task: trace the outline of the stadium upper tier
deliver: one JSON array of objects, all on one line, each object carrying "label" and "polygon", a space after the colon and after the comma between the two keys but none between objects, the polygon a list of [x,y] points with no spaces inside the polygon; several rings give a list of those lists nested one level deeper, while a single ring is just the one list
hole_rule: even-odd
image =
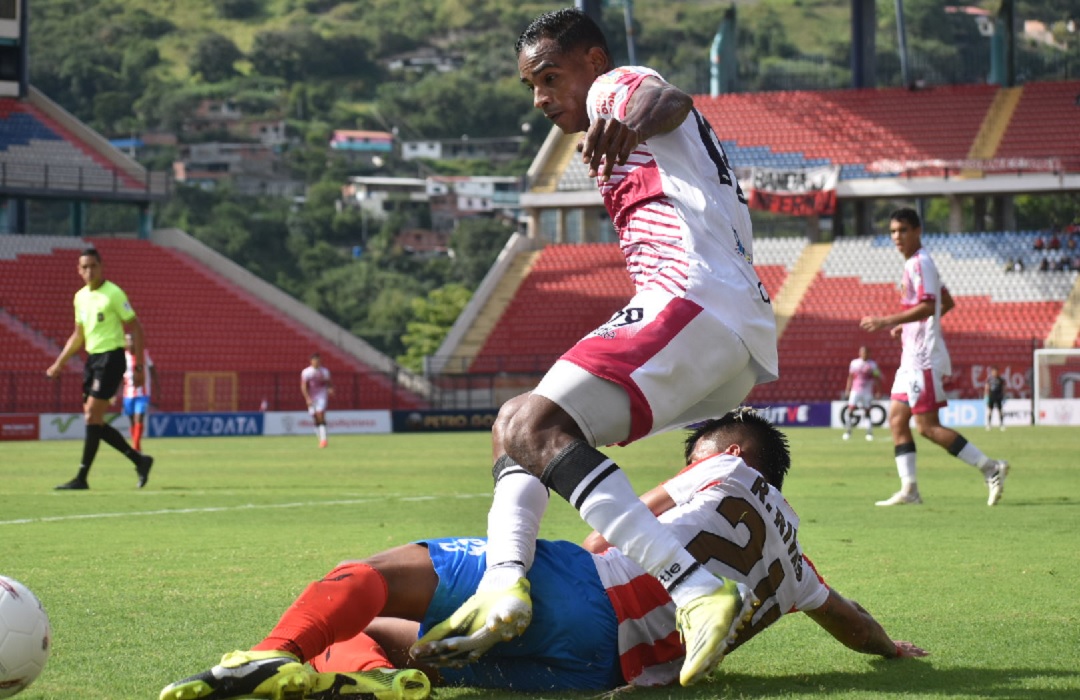
[{"label": "stadium upper tier", "polygon": [[[942,86],[913,91],[899,88],[815,91],[789,91],[695,96],[695,105],[710,123],[735,168],[759,167],[777,169],[840,167],[840,180],[899,176],[940,176],[947,171],[955,176],[974,162],[988,171],[1080,171],[1080,80],[1029,84],[1008,93],[993,85]],[[578,191],[596,188],[580,158],[571,158],[557,180],[558,191]],[[1014,99],[1001,99],[1010,93]]]},{"label": "stadium upper tier", "polygon": [[17,391],[23,410],[50,410],[56,389],[44,378],[44,371],[67,340],[73,328],[72,297],[81,285],[77,272],[78,250],[93,244],[101,253],[107,277],[122,287],[130,297],[146,333],[149,349],[161,375],[162,385],[157,404],[166,411],[184,409],[185,380],[194,374],[237,373],[237,405],[240,410],[257,410],[265,397],[276,410],[304,409],[298,375],[316,350],[337,378],[335,399],[339,406],[370,408],[411,408],[424,402],[393,387],[393,379],[368,367],[298,323],[182,253],[150,242],[132,239],[19,236],[0,236],[0,342],[18,351],[0,359],[0,370],[35,370],[29,377],[19,376]]},{"label": "stadium upper tier", "polygon": [[[1002,89],[993,85],[960,85],[911,90],[901,88],[745,93],[695,97],[696,106],[710,122],[735,167],[803,168],[830,165],[841,167],[841,180],[898,175],[898,164],[908,163],[911,174],[940,174],[942,167],[931,165],[934,161],[956,162],[971,158],[994,159],[1059,159],[1063,170],[1080,171],[1080,108],[1076,103],[1080,81],[1064,81],[1023,85],[1014,109],[1006,100],[997,100]],[[997,119],[1005,120],[1006,129],[986,129]],[[1023,170],[1014,161],[1010,170]],[[987,152],[977,152],[989,145]]]},{"label": "stadium upper tier", "polygon": [[[6,97],[0,98],[0,183],[4,188],[20,190],[69,190],[90,193],[100,192],[142,194],[152,187],[159,188],[159,183],[150,184],[144,169],[133,161],[124,167],[106,157],[103,150],[108,144],[93,144],[71,130],[79,127],[72,118],[70,128],[49,113],[49,109],[59,109],[47,104],[37,105],[45,99],[32,97],[25,99]],[[87,138],[100,139],[97,135],[87,132]]]}]

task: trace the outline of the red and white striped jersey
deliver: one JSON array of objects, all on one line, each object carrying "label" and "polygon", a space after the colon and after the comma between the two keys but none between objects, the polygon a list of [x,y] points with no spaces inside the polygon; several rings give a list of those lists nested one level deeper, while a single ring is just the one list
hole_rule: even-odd
[{"label": "red and white striped jersey", "polygon": [[[739,458],[721,453],[691,465],[663,485],[677,505],[659,516],[693,555],[716,575],[742,582],[753,590],[762,603],[735,643],[742,643],[787,613],[820,607],[828,598],[828,588],[803,552],[798,540],[799,519],[781,494]],[[612,603],[619,625],[619,648],[624,679],[636,685],[662,685],[677,681],[684,653],[675,624],[675,605],[659,582],[615,548],[594,556],[598,573]]]},{"label": "red and white striped jersey", "polygon": [[144,347],[142,364],[144,369],[144,383],[142,387],[138,387],[134,384],[133,373],[133,368],[136,363],[133,354],[130,350],[125,349],[126,369],[123,378],[123,397],[126,398],[143,397],[141,396],[150,397],[152,393],[150,366],[154,365],[148,352]]},{"label": "red and white striped jersey", "polygon": [[[775,380],[778,370],[774,313],[766,291],[754,269],[752,229],[747,204],[722,147],[705,118],[695,108],[678,128],[639,144],[625,165],[615,165],[608,181],[597,183],[617,234],[630,276],[637,290],[661,289],[676,296],[688,298],[719,318],[743,340],[756,363],[759,382]],[[624,119],[627,104],[636,89],[648,78],[663,79],[654,71],[644,67],[619,67],[597,78],[589,90],[587,106],[590,123],[600,119]]]},{"label": "red and white striped jersey", "polygon": [[943,375],[951,375],[951,361],[944,340],[941,324],[942,302],[942,284],[936,266],[925,248],[919,248],[905,263],[900,289],[901,305],[906,310],[928,300],[934,304],[934,314],[920,321],[904,324],[901,331],[902,349],[900,370],[920,370],[932,369]]}]

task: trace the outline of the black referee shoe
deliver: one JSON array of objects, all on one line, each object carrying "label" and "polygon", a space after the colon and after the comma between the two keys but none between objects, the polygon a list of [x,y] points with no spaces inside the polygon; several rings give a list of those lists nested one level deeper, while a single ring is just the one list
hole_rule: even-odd
[{"label": "black referee shoe", "polygon": [[153,457],[146,455],[141,455],[136,466],[138,477],[137,487],[141,489],[144,487],[148,480],[149,474],[154,461]]},{"label": "black referee shoe", "polygon": [[89,486],[87,481],[78,477],[76,477],[69,481],[56,486],[54,490],[89,490]]}]

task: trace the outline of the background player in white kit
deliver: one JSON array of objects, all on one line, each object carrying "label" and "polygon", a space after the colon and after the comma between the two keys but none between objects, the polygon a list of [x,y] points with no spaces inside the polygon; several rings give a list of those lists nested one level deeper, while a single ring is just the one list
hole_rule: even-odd
[{"label": "background player in white kit", "polygon": [[876,391],[876,386],[881,377],[881,372],[876,362],[870,358],[869,348],[861,345],[858,357],[851,361],[844,392],[847,396],[847,422],[843,436],[843,440],[849,440],[853,429],[865,415],[867,423],[866,441],[872,440],[873,422],[869,411]]},{"label": "background player in white kit", "polygon": [[905,260],[902,282],[900,287],[902,312],[886,316],[865,316],[860,324],[863,329],[871,332],[888,327],[901,334],[902,356],[892,389],[889,420],[894,442],[895,457],[902,489],[875,505],[886,506],[922,503],[916,479],[916,449],[910,426],[912,415],[920,434],[982,472],[989,490],[988,505],[994,506],[1000,499],[1009,467],[1007,462],[989,458],[957,432],[940,424],[938,410],[947,405],[941,379],[951,373],[951,361],[942,335],[941,316],[954,306],[951,296],[941,282],[936,266],[921,244],[921,222],[918,213],[908,207],[892,212],[889,225],[892,241]]},{"label": "background player in white kit", "polygon": [[752,611],[753,593],[707,570],[637,497],[627,476],[598,446],[620,444],[724,414],[741,403],[754,385],[777,379],[776,326],[771,302],[754,269],[751,225],[746,200],[711,126],[693,106],[693,99],[647,67],[615,67],[602,31],[584,12],[569,7],[538,16],[516,42],[519,76],[539,109],[567,135],[585,131],[581,156],[597,184],[617,234],[636,293],[623,309],[565,353],[546,374],[535,390],[504,403],[492,429],[495,493],[489,516],[487,570],[474,596],[417,643],[417,657],[436,656],[448,648],[481,654],[499,640],[521,634],[531,619],[532,604],[526,578],[550,487],[570,503],[595,530],[661,582],[677,606],[678,627],[688,649],[679,677],[684,686],[699,681],[718,665],[741,623]]},{"label": "background player in white kit", "polygon": [[301,390],[307,406],[309,414],[313,417],[315,432],[319,441],[319,448],[325,448],[328,443],[325,416],[329,395],[333,393],[330,371],[321,365],[321,359],[319,353],[313,353],[310,358],[310,364],[301,373]]},{"label": "background player in white kit", "polygon": [[[141,451],[141,439],[145,431],[146,420],[150,407],[153,388],[159,384],[155,366],[148,351],[144,345],[141,361],[134,356],[132,334],[125,334],[125,353],[127,369],[123,377],[123,413],[129,418],[132,443],[132,447],[137,451]],[[137,385],[134,380],[135,367],[145,368],[144,381],[142,385]]]}]

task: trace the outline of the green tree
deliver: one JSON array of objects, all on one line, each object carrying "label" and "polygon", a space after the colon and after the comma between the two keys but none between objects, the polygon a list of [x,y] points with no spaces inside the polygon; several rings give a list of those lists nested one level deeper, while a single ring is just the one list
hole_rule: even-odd
[{"label": "green tree", "polygon": [[460,221],[450,238],[450,245],[454,253],[454,275],[456,280],[469,289],[476,289],[496,259],[514,230],[513,226],[503,221],[485,218],[473,218]]},{"label": "green tree", "polygon": [[[390,82],[379,86],[376,109],[388,125],[403,127],[404,137],[445,138],[456,138],[463,135],[484,136],[515,136],[520,134],[520,124],[529,120],[533,109],[529,94],[521,88],[517,77],[498,80],[487,80],[461,73],[424,76],[417,83],[404,86]],[[447,109],[446,105],[454,105],[454,109]]]},{"label": "green tree", "polygon": [[189,69],[192,74],[201,76],[204,81],[212,83],[224,81],[236,75],[235,63],[243,57],[242,53],[232,40],[218,33],[211,32],[201,38],[198,42],[189,62]]},{"label": "green tree", "polygon": [[262,4],[261,0],[217,0],[214,4],[219,15],[226,19],[249,19],[258,15],[262,10]]},{"label": "green tree", "polygon": [[413,299],[411,303],[412,319],[407,323],[405,332],[401,337],[401,342],[406,347],[405,352],[397,357],[398,364],[414,372],[422,372],[424,358],[435,354],[455,321],[467,305],[472,295],[468,287],[460,284],[450,284],[431,291],[427,296]]}]

